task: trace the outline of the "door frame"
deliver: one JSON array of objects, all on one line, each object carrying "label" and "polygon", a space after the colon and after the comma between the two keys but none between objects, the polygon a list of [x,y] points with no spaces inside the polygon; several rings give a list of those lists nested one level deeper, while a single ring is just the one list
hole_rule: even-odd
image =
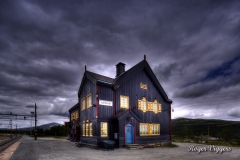
[{"label": "door frame", "polygon": [[137,143],[136,142],[136,127],[133,123],[129,122],[125,124],[124,127],[124,143],[126,146],[126,127],[128,124],[132,125],[133,129],[133,144]]}]

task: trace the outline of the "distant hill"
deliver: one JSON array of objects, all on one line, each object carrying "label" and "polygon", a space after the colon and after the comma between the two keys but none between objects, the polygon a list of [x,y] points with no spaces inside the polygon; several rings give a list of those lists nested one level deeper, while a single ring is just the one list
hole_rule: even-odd
[{"label": "distant hill", "polygon": [[206,119],[194,119],[182,118],[172,119],[172,134],[175,135],[181,135],[184,130],[188,130],[190,134],[196,135],[200,135],[202,132],[205,136],[206,135],[208,134],[208,129],[209,127],[209,135],[211,136],[215,136],[219,133],[223,131],[224,129],[228,129],[234,134],[240,134],[240,121],[228,121],[224,120]]},{"label": "distant hill", "polygon": [[[58,123],[53,122],[53,123],[44,124],[36,127],[39,129],[40,129],[40,128],[44,130],[47,130],[54,126],[63,125]],[[21,128],[18,130],[26,130],[27,131],[33,129],[31,127],[27,127],[25,128]],[[33,128],[34,130],[34,127]]]}]

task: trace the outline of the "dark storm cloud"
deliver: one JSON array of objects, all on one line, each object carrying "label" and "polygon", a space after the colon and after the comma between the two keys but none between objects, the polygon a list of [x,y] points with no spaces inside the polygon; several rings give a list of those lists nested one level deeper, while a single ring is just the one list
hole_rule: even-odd
[{"label": "dark storm cloud", "polygon": [[235,107],[237,108],[234,108],[228,112],[228,116],[237,117],[235,118],[240,118],[240,107]]},{"label": "dark storm cloud", "polygon": [[174,97],[189,98],[193,98],[200,97],[206,94],[213,93],[211,92],[217,91],[218,87],[219,88],[216,84],[212,84],[208,85],[209,84],[205,84],[197,83],[199,84],[195,84],[183,89],[184,90],[177,91],[174,93]]},{"label": "dark storm cloud", "polygon": [[[152,1],[112,1],[108,0],[102,1],[33,1],[28,0],[24,1],[0,1],[0,8],[0,85],[0,107],[23,112],[29,112],[29,105],[37,103],[40,116],[49,115],[47,121],[57,117],[62,120],[67,119],[68,109],[78,102],[77,93],[86,64],[88,70],[113,77],[115,76],[115,65],[121,61],[125,63],[127,69],[131,67],[143,59],[143,55],[147,54],[147,60],[168,95],[174,101],[173,106],[177,109],[181,107],[191,109],[190,103],[199,109],[208,107],[223,109],[224,105],[219,105],[220,103],[235,106],[238,102],[231,98],[240,99],[237,89],[240,81],[240,61],[239,57],[240,51],[239,41],[240,23],[239,1]],[[205,112],[200,114],[190,113],[183,113],[191,117],[211,115]],[[204,97],[216,102],[206,104],[201,98]],[[42,118],[39,122],[46,122]]]},{"label": "dark storm cloud", "polygon": [[179,67],[178,69],[178,64],[176,63],[166,64],[162,63],[160,64],[157,66],[156,66],[154,71],[156,75],[158,75],[159,80],[162,81],[167,81],[172,74],[176,74],[179,73],[179,74],[181,73],[181,69]]},{"label": "dark storm cloud", "polygon": [[36,106],[32,105],[28,105],[24,107],[28,108],[34,108]]}]

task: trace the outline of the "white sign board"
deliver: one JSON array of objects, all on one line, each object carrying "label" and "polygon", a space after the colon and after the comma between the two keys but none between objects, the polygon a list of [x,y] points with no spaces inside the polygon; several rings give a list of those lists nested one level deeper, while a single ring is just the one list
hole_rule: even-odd
[{"label": "white sign board", "polygon": [[109,106],[113,106],[113,102],[112,101],[100,100],[99,101],[99,105]]}]

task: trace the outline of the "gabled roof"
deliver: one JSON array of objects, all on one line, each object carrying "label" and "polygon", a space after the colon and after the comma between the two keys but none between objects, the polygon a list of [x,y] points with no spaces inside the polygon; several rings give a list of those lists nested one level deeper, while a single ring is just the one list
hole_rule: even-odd
[{"label": "gabled roof", "polygon": [[105,76],[95,73],[89,71],[85,71],[79,90],[81,90],[83,83],[86,77],[92,81],[94,83],[100,82],[101,83],[107,84],[113,87],[114,88],[116,88],[137,74],[143,70],[147,71],[146,72],[153,81],[159,91],[165,99],[167,102],[172,103],[172,102],[168,97],[158,80],[152,70],[147,61],[145,59],[143,60],[134,66],[117,77],[115,79]]},{"label": "gabled roof", "polygon": [[131,68],[115,79],[114,88],[116,88],[131,78],[135,75],[142,71],[143,70],[147,71],[146,72],[150,77],[153,81],[157,88],[165,99],[168,102],[172,103],[172,102],[168,97],[158,80],[153,72],[151,68],[146,60],[143,60]]},{"label": "gabled roof", "polygon": [[118,113],[115,117],[116,118],[119,120],[123,117],[129,115],[130,115],[136,119],[136,120],[140,122],[141,121],[139,116],[134,112],[133,111],[132,109],[131,111],[128,109],[126,109]]},{"label": "gabled roof", "polygon": [[115,79],[105,76],[95,73],[89,71],[85,71],[88,73],[95,79],[98,81],[109,83],[113,84],[115,80]]},{"label": "gabled roof", "polygon": [[79,103],[76,103],[74,106],[69,109],[69,112],[72,110],[76,109],[77,107],[78,109]]}]

